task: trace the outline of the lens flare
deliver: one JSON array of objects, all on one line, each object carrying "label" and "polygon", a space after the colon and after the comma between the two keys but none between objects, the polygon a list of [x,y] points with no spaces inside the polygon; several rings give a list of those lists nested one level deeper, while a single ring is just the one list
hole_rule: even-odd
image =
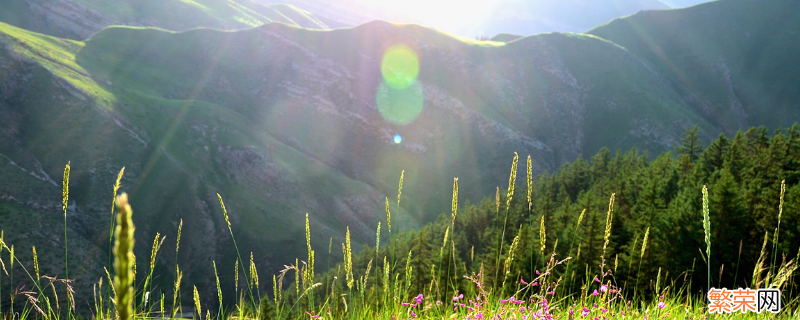
[{"label": "lens flare", "polygon": [[385,83],[381,83],[376,93],[376,103],[379,111],[384,119],[394,124],[403,125],[410,123],[419,115],[422,110],[424,102],[422,87],[416,82],[411,82],[413,83],[403,89],[397,89]]},{"label": "lens flare", "polygon": [[390,46],[385,52],[381,64],[381,72],[386,83],[394,89],[404,89],[412,85],[415,81],[419,72],[419,64],[416,53],[412,49],[405,45],[401,44]]},{"label": "lens flare", "polygon": [[402,137],[398,134],[396,134],[393,139],[396,144],[398,144],[402,142]]}]

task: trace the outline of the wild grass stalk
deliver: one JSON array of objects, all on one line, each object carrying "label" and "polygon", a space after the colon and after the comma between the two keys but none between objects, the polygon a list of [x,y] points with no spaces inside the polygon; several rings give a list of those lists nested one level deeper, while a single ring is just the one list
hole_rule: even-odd
[{"label": "wild grass stalk", "polygon": [[[109,221],[109,232],[108,255],[108,268],[113,268],[112,263],[113,255],[112,251],[114,231],[116,218],[115,215],[116,201],[117,193],[120,187],[120,182],[122,177],[124,173],[125,167],[122,167],[118,174],[117,178],[113,187],[112,204],[111,209],[111,213]],[[110,285],[107,289],[106,295],[110,295]]]},{"label": "wild grass stalk", "polygon": [[650,228],[648,227],[643,237],[643,240],[641,249],[639,265],[637,271],[637,278],[636,285],[634,288],[634,299],[636,299],[636,293],[638,289],[639,285],[639,278],[641,267],[642,261],[645,251],[647,247],[647,243],[649,234],[649,230]]},{"label": "wild grass stalk", "polygon": [[193,299],[195,307],[195,311],[193,315],[197,315],[197,319],[202,319],[202,312],[201,307],[199,294],[196,286],[193,286]]},{"label": "wild grass stalk", "polygon": [[[539,261],[543,255],[544,251],[546,247],[546,241],[545,218],[545,214],[542,214],[540,221],[539,232],[539,242],[540,244],[539,249],[539,253],[537,256],[536,266],[538,269],[538,265]],[[535,277],[534,272],[532,272],[531,275],[532,278]]]},{"label": "wild grass stalk", "polygon": [[121,320],[128,320],[133,319],[134,313],[133,305],[134,299],[133,266],[135,263],[135,259],[133,255],[135,229],[132,219],[132,210],[128,202],[127,194],[123,193],[122,195],[118,196],[116,201],[118,210],[115,234],[114,253],[115,260],[114,264],[115,270],[114,282],[117,317]]},{"label": "wild grass stalk", "polygon": [[[153,273],[155,265],[157,254],[166,237],[159,239],[160,235],[161,234],[157,232],[152,245],[151,250],[150,262],[149,271],[144,284],[143,290],[148,293],[151,291],[151,280]],[[142,302],[143,306],[146,305],[145,300],[145,296],[142,296]]]},{"label": "wild grass stalk", "polygon": [[[379,251],[380,247],[380,240],[381,224],[379,220],[376,230],[376,235],[375,256],[376,265],[375,272],[375,276],[376,286],[378,285],[379,281],[379,268],[377,267]],[[379,306],[378,305],[379,299],[375,299],[375,306],[376,310]]]},{"label": "wild grass stalk", "polygon": [[[6,269],[5,263],[3,262],[2,255],[3,251],[6,246],[4,239],[4,231],[0,229],[0,268],[2,269],[2,273],[5,273],[8,277],[8,273]],[[0,297],[2,297],[2,274],[0,274]],[[2,304],[0,301],[0,318],[4,317],[3,316],[2,309]]]},{"label": "wild grass stalk", "polygon": [[[514,193],[518,159],[518,155],[517,152],[514,152],[514,158],[513,158],[511,171],[509,179],[509,185],[507,190],[506,207],[506,212],[502,232],[498,240],[498,249],[496,257],[495,272],[495,279],[493,283],[493,287],[496,287],[497,282],[498,282],[497,278],[499,275],[499,263],[502,252],[503,245],[505,236],[505,231],[508,219],[508,214],[510,210],[510,207]],[[497,205],[499,210],[499,197],[497,197]],[[499,189],[498,194],[499,196]]]},{"label": "wild grass stalk", "polygon": [[779,209],[778,222],[776,230],[774,236],[773,243],[772,266],[775,266],[776,264],[777,253],[779,245],[779,235],[781,220],[783,209],[784,204],[785,184],[785,180],[782,180],[781,185],[779,205]]},{"label": "wild grass stalk", "polygon": [[[232,231],[231,225],[228,214],[223,201],[219,193],[217,193],[218,198],[221,207],[223,211],[224,217],[236,251],[238,260],[240,261],[240,264],[243,264],[240,253],[239,249]],[[248,288],[249,297],[253,306],[256,306],[255,299],[251,288]],[[249,281],[246,274],[244,281],[249,283]]]},{"label": "wild grass stalk", "polygon": [[218,315],[221,317],[224,313],[223,312],[223,301],[221,289],[220,282],[215,261],[212,261],[215,279],[219,305],[218,311]]},{"label": "wild grass stalk", "polygon": [[[396,244],[393,239],[393,235],[391,225],[391,219],[388,202],[388,196],[386,199],[387,225],[389,231],[389,235],[391,251],[391,267],[393,273],[397,262],[396,259]],[[402,170],[398,186],[398,190],[396,206],[395,210],[396,214],[399,214],[399,206],[403,187],[404,179],[404,170]]]},{"label": "wild grass stalk", "polygon": [[[533,214],[531,213],[532,207],[532,168],[531,157],[532,156],[528,155],[527,160],[527,174],[526,178],[527,194],[527,212],[529,218]],[[531,252],[530,250],[531,258],[531,268],[530,272],[531,276],[533,276],[535,268],[538,267],[538,256],[537,261],[535,265],[533,263],[533,254],[534,256],[533,246],[531,246]]]},{"label": "wild grass stalk", "polygon": [[707,285],[707,290],[710,290],[711,278],[710,274],[711,267],[710,252],[711,244],[710,240],[711,235],[710,230],[710,221],[708,205],[708,192],[706,186],[704,185],[702,190],[703,198],[703,223],[705,238],[706,247],[707,267],[707,274],[708,278]]},{"label": "wild grass stalk", "polygon": [[[584,208],[580,214],[577,220],[576,226],[571,239],[568,253],[571,257],[575,238],[579,230],[581,222],[582,222],[586,209]],[[571,263],[573,259],[570,259],[567,263],[565,274],[569,273],[571,269]],[[573,283],[572,284],[573,279],[571,277],[570,282],[570,290],[571,290]],[[533,275],[533,273],[530,274]],[[538,261],[537,264],[538,266]]]},{"label": "wild grass stalk", "polygon": [[[451,224],[450,229],[455,235],[454,223],[456,219],[458,207],[458,177],[454,178],[453,187],[451,211]],[[451,282],[450,273],[450,261],[448,258],[448,267],[446,275],[446,283],[444,296],[447,300],[448,292],[448,286],[452,286],[455,293],[455,284]],[[457,272],[454,267],[454,278],[458,279]],[[445,236],[445,244],[447,240],[447,233]],[[454,252],[451,254],[455,254]]]},{"label": "wild grass stalk", "polygon": [[738,271],[740,262],[742,247],[742,243],[743,245],[742,239],[740,239],[740,243],[738,253],[736,266],[736,270],[734,278],[733,287],[737,289],[736,284],[738,275]]},{"label": "wild grass stalk", "polygon": [[175,260],[175,273],[173,298],[172,309],[172,317],[174,317],[177,311],[176,307],[176,303],[178,303],[178,308],[182,308],[180,302],[180,285],[182,274],[179,267],[178,260],[178,256],[180,245],[181,236],[183,223],[182,219],[180,219],[178,228],[177,233],[176,241]]},{"label": "wild grass stalk", "polygon": [[[65,277],[69,280],[68,255],[68,249],[67,226],[67,213],[69,194],[69,185],[70,165],[70,162],[65,166],[62,185],[62,196],[63,204],[62,206],[64,214],[64,248],[65,256],[64,254],[65,266]],[[68,319],[70,316],[70,309],[68,306]],[[13,267],[13,260],[12,265]]]},{"label": "wild grass stalk", "polygon": [[352,252],[351,247],[349,225],[346,232],[346,244],[343,244],[343,249],[345,270],[346,282],[348,289],[352,291],[354,284],[354,280],[352,268]]}]

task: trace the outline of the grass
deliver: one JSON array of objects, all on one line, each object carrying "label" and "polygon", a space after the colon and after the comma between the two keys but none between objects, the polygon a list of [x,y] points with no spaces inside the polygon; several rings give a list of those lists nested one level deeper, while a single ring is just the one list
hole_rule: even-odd
[{"label": "grass", "polygon": [[[53,23],[41,24],[30,21],[43,18],[43,12],[19,3],[0,3],[0,21],[23,28],[46,34],[78,40],[82,40],[110,25],[148,25],[176,31],[183,31],[196,28],[239,29],[251,28],[274,22],[314,29],[329,29],[326,24],[309,12],[290,5],[282,4],[261,4],[251,0],[148,0],[137,1],[125,0],[112,3],[99,0],[76,0],[75,10],[67,20],[78,25]],[[93,23],[86,23],[80,20],[89,20]]]},{"label": "grass", "polygon": [[111,93],[97,83],[84,68],[77,63],[75,58],[78,52],[82,49],[84,44],[78,41],[63,39],[31,32],[5,23],[0,22],[0,40],[9,46],[11,50],[22,57],[32,60],[51,71],[55,76],[67,82],[82,92],[86,96],[94,99],[99,106],[110,109],[117,100]]},{"label": "grass", "polygon": [[[398,267],[383,254],[383,272],[375,274],[374,283],[369,277],[373,260],[369,261],[363,274],[353,264],[349,227],[342,247],[344,255],[343,265],[346,288],[336,285],[337,278],[322,277],[327,284],[316,282],[315,266],[309,218],[306,214],[306,232],[307,260],[288,266],[278,274],[272,276],[273,297],[259,291],[258,274],[251,253],[248,273],[244,273],[245,287],[240,290],[238,281],[239,267],[245,265],[237,251],[236,270],[236,298],[223,299],[216,262],[212,261],[216,284],[216,299],[202,300],[196,285],[181,283],[181,272],[177,271],[172,301],[166,301],[164,293],[157,294],[149,285],[155,260],[164,240],[157,235],[152,246],[148,276],[143,280],[135,280],[135,271],[133,211],[128,201],[128,195],[124,193],[115,198],[113,204],[116,208],[113,243],[113,279],[106,286],[112,290],[103,291],[104,279],[99,279],[94,293],[95,309],[91,312],[63,313],[57,301],[73,301],[69,285],[71,280],[40,275],[36,252],[33,247],[34,274],[29,271],[15,253],[15,246],[0,236],[0,294],[4,288],[2,280],[6,276],[13,291],[6,311],[0,310],[4,319],[73,319],[90,316],[94,319],[150,319],[167,315],[176,316],[180,303],[176,304],[181,291],[191,286],[194,318],[211,320],[270,319],[543,319],[605,318],[614,319],[670,318],[699,319],[708,318],[707,298],[693,293],[685,275],[682,283],[658,273],[651,297],[643,295],[631,297],[616,282],[602,251],[598,273],[590,280],[590,273],[579,284],[578,293],[556,289],[568,280],[556,276],[569,268],[570,257],[559,258],[556,253],[557,239],[548,259],[532,279],[514,278],[515,250],[521,250],[521,232],[514,237],[506,251],[500,285],[494,287],[487,282],[483,264],[477,273],[463,274],[446,272],[444,287],[453,287],[451,281],[462,277],[473,285],[464,293],[454,288],[444,301],[436,301],[431,287],[420,292],[410,290],[413,252],[409,251],[404,275],[392,272]],[[750,288],[785,288],[784,283],[795,275],[795,259],[776,266],[766,253],[767,234],[751,283]],[[28,291],[14,285],[14,267],[19,266],[35,285]],[[613,193],[610,200],[603,233],[605,250],[612,232],[614,197]],[[776,317],[785,318],[796,317],[796,299],[784,295],[784,310]],[[454,179],[450,228],[455,226],[458,210],[458,179]],[[704,205],[704,219],[707,255],[710,249],[708,206]],[[767,314],[732,314],[725,318],[766,318]],[[234,236],[222,197],[218,195],[228,230]],[[294,273],[294,288],[286,287],[283,281],[289,271]],[[54,282],[67,285],[66,298],[55,289]],[[65,173],[63,199],[66,204],[68,195],[68,173]],[[648,232],[643,236],[640,259],[647,246]],[[204,306],[202,302],[217,300],[218,306]],[[510,187],[507,198],[514,197],[514,190]],[[702,197],[706,203],[707,190],[703,187]],[[512,170],[510,184],[514,185],[515,174]],[[4,251],[8,253],[8,259],[1,259]],[[171,312],[163,306],[172,304]],[[519,268],[528,268],[523,262]]]}]

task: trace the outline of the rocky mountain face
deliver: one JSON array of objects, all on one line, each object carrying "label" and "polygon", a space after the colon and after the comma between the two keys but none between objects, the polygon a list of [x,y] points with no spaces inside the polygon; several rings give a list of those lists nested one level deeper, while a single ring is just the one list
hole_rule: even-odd
[{"label": "rocky mountain face", "polygon": [[[412,228],[449,211],[453,177],[459,177],[460,197],[474,202],[507,185],[512,153],[519,153],[518,182],[525,178],[525,156],[531,155],[534,174],[557,170],[561,163],[594,154],[601,148],[646,150],[652,154],[673,149],[687,128],[699,123],[704,140],[751,125],[788,126],[799,119],[796,68],[777,68],[771,61],[790,65],[800,47],[784,40],[800,30],[799,3],[792,1],[758,1],[726,0],[682,10],[640,13],[582,34],[545,34],[502,41],[464,41],[425,27],[376,21],[350,29],[317,31],[276,24],[235,32],[201,29],[178,33],[146,28],[108,27],[85,42],[48,37],[0,23],[0,221],[8,240],[29,246],[48,242],[52,261],[60,260],[60,181],[64,165],[71,160],[70,207],[67,211],[72,260],[88,264],[78,284],[88,291],[106,261],[112,186],[120,168],[125,167],[121,190],[130,194],[137,231],[137,255],[142,266],[148,263],[149,247],[157,232],[168,237],[155,268],[164,275],[174,274],[174,242],[179,221],[184,222],[178,259],[187,281],[201,287],[201,296],[214,297],[211,259],[232,268],[236,255],[216,194],[224,199],[241,254],[253,251],[260,271],[269,274],[305,255],[304,216],[309,213],[318,263],[330,258],[324,248],[332,242],[331,258],[335,260],[347,226],[357,245],[375,242],[375,225],[381,220],[386,236],[385,203],[390,202],[393,231]],[[419,63],[419,73],[408,89],[389,88],[380,67],[387,49],[398,44],[409,48]],[[401,122],[381,104],[387,101],[408,109],[419,101],[420,113]],[[785,23],[782,31],[768,33],[770,23],[778,15]],[[398,211],[396,194],[401,170],[405,170],[403,192]],[[734,29],[714,25],[713,21],[746,21]],[[43,225],[30,225],[30,216]],[[757,34],[759,42],[746,40]]]}]

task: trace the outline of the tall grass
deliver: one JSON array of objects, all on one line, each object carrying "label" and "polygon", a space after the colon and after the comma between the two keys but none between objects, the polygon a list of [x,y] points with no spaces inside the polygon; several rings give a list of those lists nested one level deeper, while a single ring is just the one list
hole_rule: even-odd
[{"label": "tall grass", "polygon": [[135,228],[132,219],[132,210],[128,202],[127,194],[123,193],[122,195],[118,196],[116,201],[118,209],[116,233],[113,252],[115,258],[114,263],[115,277],[114,275],[115,302],[117,318],[121,320],[128,320],[133,319],[134,313],[133,305],[134,301],[134,271],[135,259],[133,255],[133,250],[135,242],[134,237]]},{"label": "tall grass", "polygon": [[[504,238],[514,189],[517,158],[515,154],[506,199],[506,215],[493,259],[504,257],[502,266],[495,260],[494,283],[486,283],[484,265],[475,266],[476,274],[458,264],[455,240],[455,222],[458,216],[458,177],[453,182],[451,217],[443,238],[438,267],[431,265],[432,281],[422,286],[421,292],[412,291],[412,282],[416,280],[412,259],[421,258],[421,252],[401,252],[406,255],[405,267],[399,268],[390,260],[397,248],[393,245],[402,235],[390,233],[390,248],[381,251],[381,224],[376,228],[374,253],[369,251],[365,270],[355,266],[349,226],[345,232],[342,264],[324,274],[315,271],[315,251],[312,246],[311,219],[308,213],[305,218],[306,261],[298,261],[272,276],[272,297],[261,298],[258,271],[252,251],[247,273],[236,243],[227,210],[219,194],[220,205],[237,254],[233,274],[235,298],[226,300],[235,308],[225,308],[223,297],[225,272],[219,275],[216,262],[212,260],[217,306],[204,306],[197,285],[190,283],[195,318],[208,320],[331,319],[541,319],[609,318],[632,319],[702,318],[706,316],[706,298],[691,293],[691,277],[694,267],[683,274],[683,284],[679,283],[660,268],[648,287],[654,295],[638,294],[642,261],[651,236],[649,226],[641,237],[640,258],[632,300],[624,288],[619,288],[615,278],[621,253],[607,251],[614,235],[612,226],[616,193],[610,196],[604,230],[598,277],[591,279],[590,265],[586,263],[586,279],[576,279],[571,262],[582,255],[580,242],[574,259],[571,255],[587,209],[582,210],[576,222],[567,257],[557,258],[558,238],[553,242],[551,255],[546,257],[547,244],[544,213],[539,220],[539,256],[546,258],[540,269],[537,261],[528,283],[519,275],[527,271],[526,261],[517,262],[519,253],[525,254],[523,225],[519,226],[517,234],[509,241]],[[107,295],[103,293],[103,278],[96,284],[94,313],[87,315],[94,319],[150,319],[156,306],[161,317],[176,318],[181,307],[180,293],[184,275],[177,263],[183,222],[179,223],[176,242],[176,254],[171,313],[164,310],[165,294],[153,294],[157,255],[165,239],[158,232],[153,240],[147,274],[137,287],[135,276],[134,235],[133,214],[127,194],[117,195],[121,171],[114,189],[116,211],[113,235],[113,276],[108,272]],[[40,275],[39,256],[33,247],[33,273],[29,272],[15,254],[14,246],[4,241],[4,233],[0,232],[0,271],[7,276],[13,289],[14,267],[22,268],[35,285],[30,291],[15,289],[10,296],[9,312],[0,312],[3,319],[14,320],[37,318],[60,320],[56,282],[67,287],[67,306],[73,309],[70,280]],[[777,264],[774,251],[770,258],[766,246],[770,235],[767,231],[750,284],[751,288],[775,288],[785,291],[797,268],[796,258]],[[709,289],[711,284],[710,271],[710,217],[707,187],[702,190],[705,251]],[[577,280],[581,290],[556,290],[568,276],[570,287]],[[283,280],[289,271],[294,272],[294,289],[284,286]],[[239,289],[239,268],[242,268],[248,300]],[[500,196],[498,187],[495,199],[495,223],[499,217]],[[635,240],[628,256],[629,272],[639,238]],[[68,195],[68,170],[65,170],[64,203],[65,211]],[[388,196],[385,200],[388,230],[392,230]],[[778,226],[783,212],[784,183],[782,182]],[[613,272],[606,265],[606,256],[614,255]],[[476,248],[472,246],[466,254],[473,261]],[[784,305],[796,308],[798,301],[794,298]],[[773,238],[773,251],[777,250],[777,227]],[[795,316],[791,308],[778,316]],[[327,282],[324,291],[316,276]],[[443,253],[448,244],[452,248],[446,258]],[[439,290],[439,280],[444,281],[443,296]],[[344,281],[339,280],[340,267],[344,269]],[[10,256],[6,264],[2,258],[4,251]],[[434,277],[437,271],[445,271],[444,277]],[[403,173],[398,191],[398,211]],[[448,267],[443,269],[443,259],[448,259]],[[38,279],[50,280],[42,286]],[[526,182],[530,189],[530,173]],[[44,292],[51,287],[52,295]]]},{"label": "tall grass", "polygon": [[707,290],[710,290],[711,286],[711,258],[710,254],[711,246],[711,240],[710,221],[708,205],[708,192],[706,186],[704,185],[702,190],[703,204],[703,224],[706,248],[707,270]]},{"label": "tall grass", "polygon": [[[65,166],[62,185],[62,190],[64,221],[64,253],[65,273],[65,277],[69,280],[68,255],[68,249],[67,226],[67,214],[69,195],[69,185],[70,165],[70,162]],[[12,309],[13,307],[13,301],[12,303]],[[67,309],[70,310],[69,306]],[[13,268],[13,260],[12,263]]]}]

